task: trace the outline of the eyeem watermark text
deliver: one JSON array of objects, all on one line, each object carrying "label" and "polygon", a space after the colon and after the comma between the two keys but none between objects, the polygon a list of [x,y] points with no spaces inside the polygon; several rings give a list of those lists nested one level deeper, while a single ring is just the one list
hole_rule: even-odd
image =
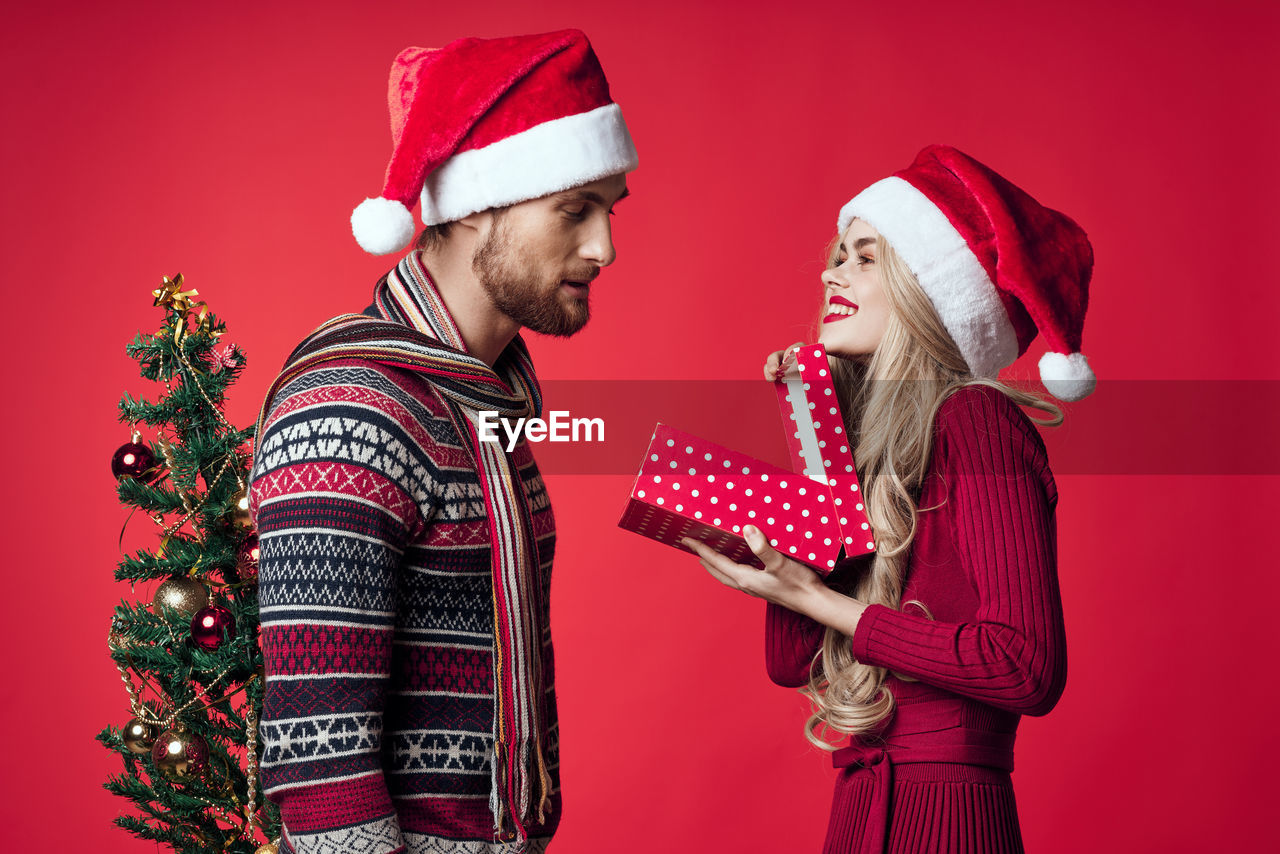
[{"label": "eyeem watermark text", "polygon": [[529,442],[549,441],[554,442],[603,442],[605,425],[603,418],[571,418],[568,410],[552,410],[548,419],[536,418],[518,418],[514,422],[503,418],[495,411],[479,411],[478,438],[486,442],[500,442],[502,438],[498,434],[499,425],[507,440],[506,451],[512,451],[522,436]]}]

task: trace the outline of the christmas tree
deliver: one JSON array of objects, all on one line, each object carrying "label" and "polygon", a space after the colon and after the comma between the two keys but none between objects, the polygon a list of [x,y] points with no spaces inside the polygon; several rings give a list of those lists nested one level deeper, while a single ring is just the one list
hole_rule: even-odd
[{"label": "christmas tree", "polygon": [[227,391],[245,367],[245,356],[234,345],[217,346],[226,327],[178,276],[166,278],[153,295],[166,318],[156,334],[140,334],[125,350],[139,364],[141,376],[162,386],[154,401],[125,394],[119,405],[121,420],[132,428],[132,439],[116,451],[111,463],[120,502],[152,520],[158,528],[155,548],[122,557],[114,576],[133,585],[160,581],[150,601],[121,601],[112,618],[108,645],[127,692],[131,717],[122,729],[108,726],[97,739],[124,758],[124,771],[105,782],[106,789],[133,802],[138,814],[118,815],[115,823],[141,838],[167,844],[178,852],[274,852],[279,825],[278,812],[263,797],[258,780],[257,724],[263,696],[262,656],[258,645],[257,538],[252,530],[246,491],[252,429],[237,429],[222,412]]}]

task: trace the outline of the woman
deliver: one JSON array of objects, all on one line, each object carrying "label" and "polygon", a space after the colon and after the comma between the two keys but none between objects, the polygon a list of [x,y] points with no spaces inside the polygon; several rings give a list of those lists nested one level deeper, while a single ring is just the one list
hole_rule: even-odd
[{"label": "woman", "polygon": [[[910,167],[858,194],[839,214],[839,236],[822,277],[825,309],[819,341],[826,346],[840,393],[877,545],[875,555],[844,561],[828,579],[773,550],[757,528],[743,532],[765,570],[735,563],[694,540],[685,540],[708,571],[725,585],[767,600],[767,668],[775,683],[805,687],[815,706],[805,735],[832,753],[839,773],[824,851],[997,852],[1023,850],[1011,781],[1014,734],[1021,714],[1043,715],[1054,706],[1065,684],[1066,650],[1056,570],[1055,485],[1037,429],[1019,405],[1047,412],[1047,425],[1062,421],[1056,406],[994,380],[1041,333],[1052,350],[1039,363],[1046,386],[1059,398],[1076,400],[1092,391],[1093,377],[1079,347],[1093,255],[1083,231],[978,162],[949,147],[926,148]],[[764,368],[772,380],[786,362],[775,352]],[[831,739],[846,735],[849,744],[838,749]]]}]

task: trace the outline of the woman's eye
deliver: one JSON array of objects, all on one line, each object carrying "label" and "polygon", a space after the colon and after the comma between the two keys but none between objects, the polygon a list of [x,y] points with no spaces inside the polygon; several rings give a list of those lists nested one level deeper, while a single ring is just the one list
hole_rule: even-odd
[{"label": "woman's eye", "polygon": [[859,266],[861,266],[874,263],[874,258],[864,255],[859,255],[857,262]]},{"label": "woman's eye", "polygon": [[837,268],[846,263],[848,259],[847,256],[839,255],[832,261],[832,267]]}]

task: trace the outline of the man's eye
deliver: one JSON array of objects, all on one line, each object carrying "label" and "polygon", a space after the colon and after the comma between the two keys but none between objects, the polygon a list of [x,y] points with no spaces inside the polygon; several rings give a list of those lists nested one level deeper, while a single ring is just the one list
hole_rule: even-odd
[{"label": "man's eye", "polygon": [[562,210],[566,216],[575,219],[581,219],[585,213],[585,206],[578,207],[564,208]]}]

